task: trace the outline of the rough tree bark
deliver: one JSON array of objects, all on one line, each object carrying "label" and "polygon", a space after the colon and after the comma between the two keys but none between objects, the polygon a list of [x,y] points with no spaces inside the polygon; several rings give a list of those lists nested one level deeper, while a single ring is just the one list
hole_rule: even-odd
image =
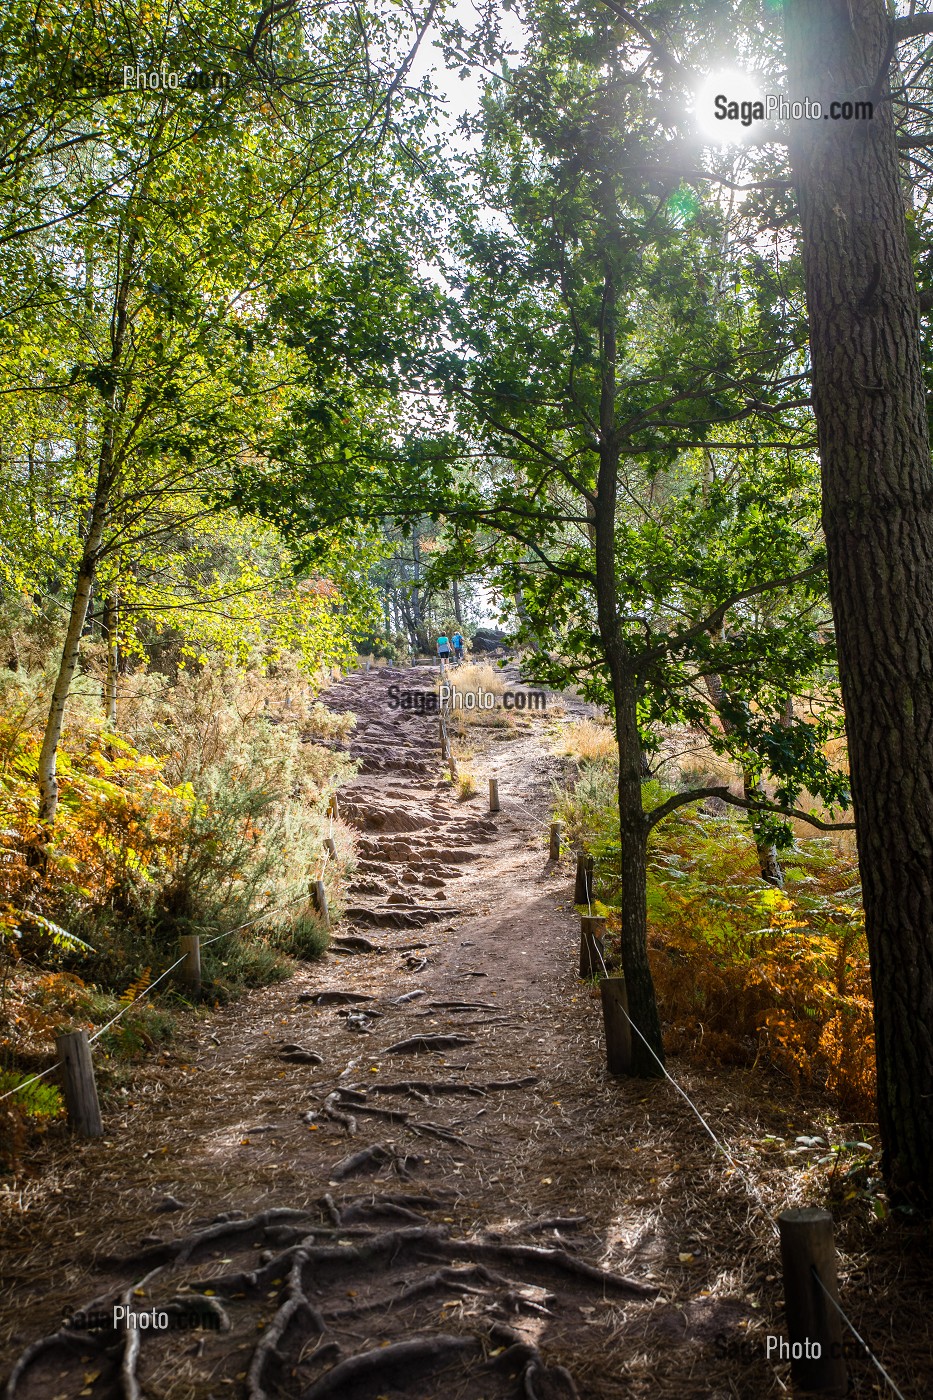
[{"label": "rough tree bark", "polygon": [[802,225],[815,406],[822,464],[823,516],[840,665],[874,997],[878,1074],[878,1103],[886,1179],[897,1196],[933,1210],[933,481],[920,353],[917,291],[910,253],[887,72],[891,56],[891,31],[884,0],[786,0],[785,31],[791,99],[816,98],[827,112],[833,99],[873,101],[872,121],[805,120],[792,124],[790,151]]}]

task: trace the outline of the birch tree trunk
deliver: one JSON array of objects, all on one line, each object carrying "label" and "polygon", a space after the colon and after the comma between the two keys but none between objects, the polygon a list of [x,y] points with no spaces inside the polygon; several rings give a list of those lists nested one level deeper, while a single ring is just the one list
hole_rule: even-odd
[{"label": "birch tree trunk", "polygon": [[106,516],[106,497],[98,491],[75,582],[68,624],[56,680],[54,685],[38,764],[39,822],[47,830],[53,825],[58,805],[57,755],[64,723],[65,709],[78,661],[80,645],[96,571]]}]

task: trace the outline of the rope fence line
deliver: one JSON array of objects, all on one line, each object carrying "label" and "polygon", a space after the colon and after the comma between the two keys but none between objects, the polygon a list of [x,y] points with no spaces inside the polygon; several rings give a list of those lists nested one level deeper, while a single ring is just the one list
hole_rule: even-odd
[{"label": "rope fence line", "polygon": [[[88,1044],[92,1045],[140,1001],[149,994],[187,959],[188,955],[185,953],[153,980],[114,1016],[88,1038]],[[264,911],[257,916],[201,942],[201,950],[220,940],[255,925],[271,915],[278,914],[300,902],[309,902],[309,894],[303,894],[273,909]],[[0,1104],[62,1067],[62,1061],[56,1062],[0,1095]],[[330,852],[326,850],[321,875],[322,879]],[[333,816],[330,822],[331,840],[333,828]]]},{"label": "rope fence line", "polygon": [[906,1400],[902,1393],[868,1344],[856,1329],[838,1302],[826,1288],[816,1269],[811,1267],[811,1274],[825,1297],[859,1343],[870,1360],[898,1400]]},{"label": "rope fence line", "polygon": [[[686,1102],[717,1148],[730,1163],[749,1193],[755,1210],[764,1217],[775,1237],[780,1238],[780,1231],[771,1211],[764,1201],[757,1187],[737,1160],[716,1134],[695,1103],[669,1072],[637,1025],[632,1020],[626,1007],[621,1003],[617,1003],[630,1027],[644,1044],[667,1080]],[[906,1400],[903,1394],[866,1341],[857,1330],[836,1299],[826,1287],[816,1268],[811,1266],[810,1273],[823,1294],[862,1348],[865,1354],[898,1400]],[[598,939],[593,940],[605,977],[609,974]]]},{"label": "rope fence line", "polygon": [[[756,1208],[762,1212],[775,1236],[779,1236],[779,1231],[769,1210],[754,1183],[734,1156],[718,1137],[705,1117],[687,1093],[672,1076],[663,1062],[638,1027],[632,1020],[625,1006],[620,1003],[620,1007],[630,1027],[645,1046],[661,1070],[663,1075],[688,1105],[718,1150],[726,1159],[745,1185]],[[605,976],[610,976],[598,940],[593,941]]]}]

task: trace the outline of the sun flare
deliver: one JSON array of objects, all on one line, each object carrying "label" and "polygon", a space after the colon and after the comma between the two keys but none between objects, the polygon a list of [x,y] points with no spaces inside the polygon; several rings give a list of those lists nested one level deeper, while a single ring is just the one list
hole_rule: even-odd
[{"label": "sun flare", "polygon": [[694,109],[698,128],[703,137],[716,144],[732,144],[740,142],[748,129],[733,121],[726,121],[717,115],[717,98],[724,98],[726,103],[737,103],[763,101],[764,96],[759,81],[750,75],[739,70],[720,70],[706,78],[696,93]]}]

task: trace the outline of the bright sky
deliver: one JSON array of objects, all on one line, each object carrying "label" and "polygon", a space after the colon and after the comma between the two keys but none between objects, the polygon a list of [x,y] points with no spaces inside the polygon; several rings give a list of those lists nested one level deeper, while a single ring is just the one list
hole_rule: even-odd
[{"label": "bright sky", "polygon": [[[473,71],[466,77],[460,77],[459,69],[447,69],[435,36],[428,33],[411,71],[411,80],[416,83],[427,73],[431,73],[435,87],[447,100],[449,121],[452,128],[464,113],[478,111],[483,78],[482,72]],[[447,13],[450,20],[458,20],[467,31],[474,29],[481,18],[473,0],[454,0]],[[504,10],[500,0],[497,6],[502,19],[502,30],[505,41],[509,46],[518,47],[521,40],[522,28],[514,12]]]}]

